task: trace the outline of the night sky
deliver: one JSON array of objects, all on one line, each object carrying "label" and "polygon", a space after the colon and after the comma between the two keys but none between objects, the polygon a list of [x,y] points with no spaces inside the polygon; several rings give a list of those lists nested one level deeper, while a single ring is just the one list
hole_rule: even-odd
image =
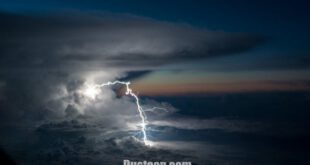
[{"label": "night sky", "polygon": [[[76,164],[111,165],[122,164],[124,159],[158,161],[190,161],[194,164],[205,165],[257,165],[310,164],[310,120],[310,21],[309,2],[300,0],[294,1],[249,1],[243,0],[229,1],[222,0],[206,1],[144,1],[140,0],[126,1],[116,0],[112,1],[48,0],[44,1],[34,0],[0,0],[0,141],[1,161],[10,160],[12,164]],[[138,95],[148,121],[146,128],[152,146],[143,145],[140,120],[134,98],[125,94],[125,87],[119,84],[94,90],[90,86],[116,80],[129,81],[133,91]],[[147,110],[154,107],[160,109]]]}]

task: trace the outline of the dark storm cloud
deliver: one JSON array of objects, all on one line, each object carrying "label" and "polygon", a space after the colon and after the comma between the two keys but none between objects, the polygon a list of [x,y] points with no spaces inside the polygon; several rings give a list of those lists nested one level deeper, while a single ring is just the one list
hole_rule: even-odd
[{"label": "dark storm cloud", "polygon": [[140,17],[128,15],[119,15],[91,13],[86,14],[76,13],[68,13],[61,15],[53,16],[45,15],[41,16],[27,15],[17,15],[2,13],[0,14],[1,24],[0,33],[2,38],[0,42],[1,64],[1,69],[16,68],[65,68],[77,66],[89,68],[88,64],[110,66],[151,66],[164,64],[187,60],[197,59],[223,55],[227,55],[248,50],[265,41],[264,37],[257,35],[238,33],[232,33],[195,28],[188,25],[171,23]]},{"label": "dark storm cloud", "polygon": [[[32,15],[17,15],[1,13],[0,18],[0,110],[1,122],[0,140],[2,144],[8,144],[5,149],[22,162],[31,162],[35,160],[44,162],[56,160],[56,163],[68,163],[95,164],[101,160],[106,161],[111,159],[111,155],[120,154],[111,162],[121,160],[125,157],[134,156],[134,158],[157,159],[175,159],[182,160],[180,152],[155,150],[142,147],[138,142],[124,138],[118,135],[123,131],[123,135],[128,136],[130,131],[138,132],[136,126],[140,120],[136,117],[136,105],[129,97],[118,98],[113,90],[109,88],[102,90],[96,101],[91,101],[83,92],[86,83],[99,77],[99,82],[111,81],[125,76],[128,71],[139,71],[126,78],[136,78],[151,71],[154,66],[183,61],[227,55],[248,50],[263,42],[264,38],[256,35],[236,33],[237,34],[195,28],[188,25],[171,23],[140,17],[127,15],[66,13],[67,14],[38,16]],[[149,108],[155,106],[167,108],[167,112],[146,112],[153,114],[147,119],[152,120],[161,119],[177,110],[169,104],[152,100],[141,99],[142,106]],[[11,150],[15,145],[23,149],[23,154],[21,159],[17,152]],[[16,137],[26,137],[24,142],[17,144]],[[91,144],[87,145],[87,140],[94,137],[103,139],[95,139],[96,144],[91,140]],[[27,139],[36,139],[40,141],[31,142]],[[110,135],[110,131],[117,134]],[[10,142],[5,140],[13,138]],[[68,137],[71,139],[62,141]],[[34,146],[38,150],[33,150]]]}]

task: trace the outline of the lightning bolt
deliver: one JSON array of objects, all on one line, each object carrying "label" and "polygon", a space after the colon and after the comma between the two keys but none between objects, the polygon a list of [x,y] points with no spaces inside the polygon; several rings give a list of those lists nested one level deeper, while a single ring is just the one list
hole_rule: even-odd
[{"label": "lightning bolt", "polygon": [[[138,97],[133,91],[130,87],[130,82],[116,81],[110,82],[110,81],[106,83],[98,84],[94,85],[94,88],[101,88],[105,86],[109,86],[119,84],[123,85],[126,87],[126,91],[125,94],[128,95],[132,96],[135,100],[136,106],[137,106],[137,110],[139,114],[141,121],[141,130],[143,137],[142,139],[145,145],[150,146],[151,146],[152,143],[148,140],[146,129],[147,123],[147,117],[145,113],[145,112],[140,104],[139,98]],[[150,109],[147,110],[150,111],[156,109],[163,109],[165,108],[154,107]]]}]

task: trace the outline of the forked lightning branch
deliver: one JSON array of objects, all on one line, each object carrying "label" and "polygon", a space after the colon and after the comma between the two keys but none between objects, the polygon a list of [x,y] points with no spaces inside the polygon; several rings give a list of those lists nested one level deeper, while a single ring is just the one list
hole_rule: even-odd
[{"label": "forked lightning branch", "polygon": [[[98,94],[99,91],[97,90],[105,86],[109,86],[119,84],[123,85],[126,87],[126,91],[125,94],[133,97],[135,101],[137,108],[138,113],[141,120],[140,124],[142,135],[143,136],[142,139],[144,144],[149,146],[152,144],[148,139],[146,130],[147,122],[147,118],[145,112],[145,111],[140,104],[140,101],[138,97],[133,91],[130,87],[130,82],[116,81],[111,82],[109,81],[110,82],[99,84],[97,84],[89,86],[88,87],[84,93],[88,96],[92,98],[94,98],[96,94]],[[164,109],[162,108],[154,107],[150,109],[147,110],[153,110],[157,108],[160,109]]]}]

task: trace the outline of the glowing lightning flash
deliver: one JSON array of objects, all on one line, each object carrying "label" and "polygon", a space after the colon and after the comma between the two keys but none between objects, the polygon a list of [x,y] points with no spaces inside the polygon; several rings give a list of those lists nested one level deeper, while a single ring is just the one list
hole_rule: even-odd
[{"label": "glowing lightning flash", "polygon": [[[96,88],[100,88],[105,86],[109,86],[117,84],[121,84],[126,86],[126,90],[125,94],[128,95],[132,96],[135,100],[137,106],[137,110],[141,119],[141,131],[143,135],[143,141],[145,145],[151,146],[153,144],[148,140],[146,131],[147,121],[147,117],[143,109],[140,104],[139,98],[138,97],[132,90],[129,86],[131,82],[115,81],[114,82],[110,82],[99,84],[89,87],[85,92],[86,95],[94,99],[95,97],[98,93],[96,89]],[[156,107],[155,107],[153,108],[158,108]],[[164,109],[162,108],[161,108],[159,109]]]}]

